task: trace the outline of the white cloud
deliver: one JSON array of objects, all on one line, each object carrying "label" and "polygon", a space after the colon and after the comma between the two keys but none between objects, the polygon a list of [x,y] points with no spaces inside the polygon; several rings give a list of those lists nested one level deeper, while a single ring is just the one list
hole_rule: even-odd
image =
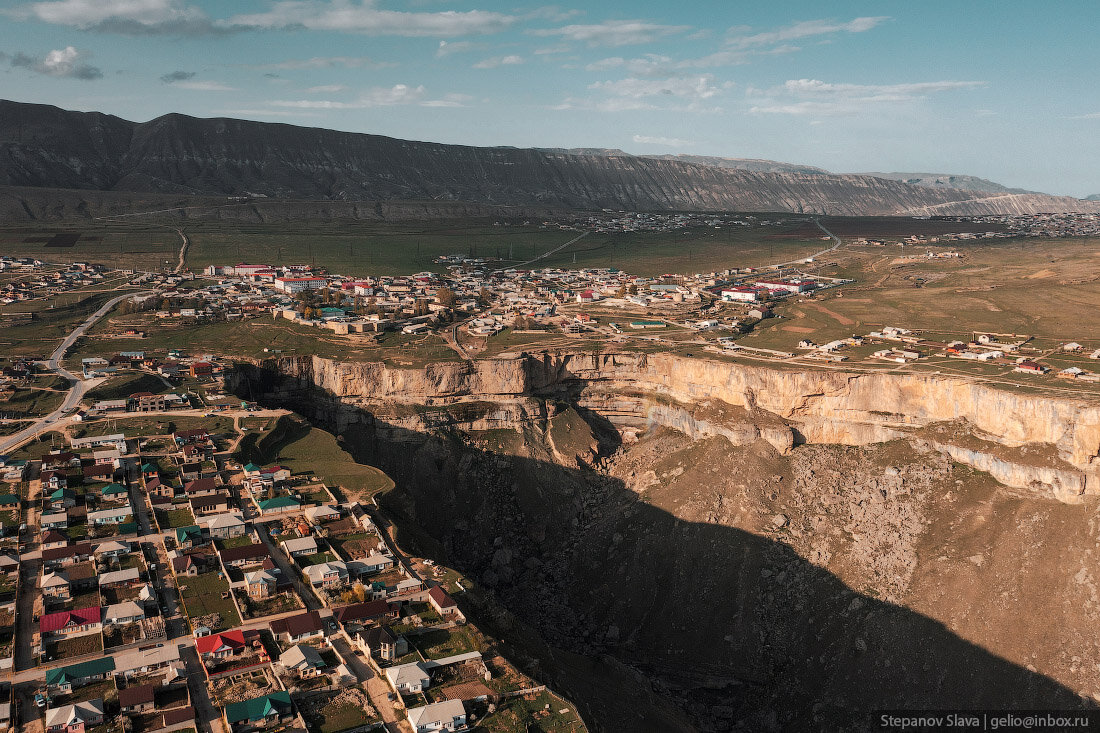
[{"label": "white cloud", "polygon": [[72,46],[68,46],[62,49],[51,50],[45,56],[40,58],[21,53],[17,53],[11,57],[10,66],[24,68],[41,74],[50,76],[85,80],[93,80],[101,78],[103,74],[100,68],[81,62],[85,55]]},{"label": "white cloud", "polygon": [[1100,119],[1100,112],[1095,112],[1093,113],[1088,113],[1070,116],[1065,119],[1078,120],[1083,120]]},{"label": "white cloud", "polygon": [[283,108],[308,109],[360,109],[372,107],[413,104],[421,101],[425,93],[425,89],[422,85],[413,87],[403,84],[398,84],[391,87],[376,87],[366,91],[356,101],[348,102],[325,100],[276,100],[269,103],[271,106]]},{"label": "white cloud", "polygon": [[472,66],[476,69],[489,69],[496,68],[500,66],[511,65],[518,65],[523,63],[523,57],[516,55],[508,55],[508,56],[488,58],[481,61]]},{"label": "white cloud", "polygon": [[691,146],[696,144],[692,141],[676,138],[635,134],[632,139],[636,143],[677,148]]},{"label": "white cloud", "polygon": [[470,95],[455,93],[448,93],[441,99],[427,100],[419,103],[421,106],[426,107],[449,108],[468,107],[475,98]]},{"label": "white cloud", "polygon": [[946,80],[942,81],[873,85],[842,83],[829,83],[814,79],[799,79],[786,81],[782,86],[765,93],[753,89],[753,96],[762,100],[749,110],[755,114],[781,114],[798,116],[811,115],[855,115],[872,106],[897,105],[923,99],[929,95],[947,91],[977,88],[986,85],[981,81],[968,81]]},{"label": "white cloud", "polygon": [[708,99],[720,93],[721,89],[713,84],[713,75],[708,74],[695,77],[681,77],[665,79],[644,79],[632,77],[614,81],[597,82],[590,85],[590,89],[606,92],[611,95],[636,99],[657,96],[665,96],[701,100]]},{"label": "white cloud", "polygon": [[378,67],[390,65],[382,62],[377,62],[368,57],[363,56],[357,57],[338,56],[334,57],[314,57],[307,59],[290,59],[280,62],[251,66],[256,69],[293,70],[327,68],[341,67],[345,68]]},{"label": "white cloud", "polygon": [[329,85],[322,85],[310,87],[304,90],[307,93],[338,93],[346,90],[345,85],[335,84]]},{"label": "white cloud", "polygon": [[571,25],[555,29],[542,29],[530,31],[533,35],[546,37],[555,36],[572,41],[586,43],[590,46],[618,46],[647,43],[666,36],[683,33],[692,29],[690,26],[663,25],[637,20],[610,20],[599,24]]},{"label": "white cloud", "polygon": [[820,20],[802,21],[778,30],[745,35],[742,27],[733,30],[740,35],[733,35],[729,40],[730,45],[739,48],[749,48],[769,45],[816,36],[840,33],[857,33],[869,31],[890,18],[883,16],[859,17],[847,22],[839,22],[828,20]]},{"label": "white cloud", "polygon": [[326,3],[307,0],[279,0],[266,12],[237,15],[226,21],[226,25],[253,28],[291,28],[300,27],[313,30],[352,32],[376,35],[453,37],[465,35],[495,33],[507,29],[517,21],[517,17],[496,12],[477,10],[464,11],[412,12],[378,9],[372,0],[330,0]]},{"label": "white cloud", "polygon": [[181,0],[51,0],[47,2],[35,2],[19,8],[16,12],[20,17],[32,17],[44,22],[90,30],[136,35],[172,34],[177,35],[199,35],[228,32],[232,29],[217,27],[202,10]]},{"label": "white cloud", "polygon": [[189,90],[198,91],[210,91],[223,92],[236,91],[235,88],[218,81],[181,81],[177,82],[172,82],[172,86]]},{"label": "white cloud", "polygon": [[438,58],[443,58],[458,53],[462,53],[485,48],[486,44],[467,41],[454,41],[440,40],[435,56]]}]

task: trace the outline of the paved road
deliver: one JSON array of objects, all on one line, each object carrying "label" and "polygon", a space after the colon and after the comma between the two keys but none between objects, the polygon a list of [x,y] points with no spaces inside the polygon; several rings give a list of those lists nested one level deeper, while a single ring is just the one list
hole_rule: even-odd
[{"label": "paved road", "polygon": [[55,350],[46,364],[47,369],[69,381],[70,389],[66,398],[58,409],[19,432],[5,438],[0,438],[0,455],[30,439],[42,429],[54,423],[69,411],[77,407],[88,389],[97,384],[97,380],[86,381],[64,368],[61,363],[66,353],[81,336],[96,322],[122,300],[146,293],[138,292],[127,292],[108,301],[69,334]]},{"label": "paved road", "polygon": [[823,232],[834,240],[835,244],[830,247],[800,259],[782,263],[778,263],[775,267],[783,267],[796,264],[802,264],[808,259],[814,259],[837,249],[842,244],[841,240],[823,226],[818,219],[814,219],[815,225]]}]

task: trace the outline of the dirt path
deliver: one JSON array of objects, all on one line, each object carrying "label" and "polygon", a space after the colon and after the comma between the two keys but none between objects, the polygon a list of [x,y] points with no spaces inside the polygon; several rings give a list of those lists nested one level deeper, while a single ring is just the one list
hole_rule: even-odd
[{"label": "dirt path", "polygon": [[174,271],[175,273],[179,274],[184,269],[186,260],[186,254],[190,244],[190,242],[187,236],[181,228],[174,228],[181,238],[182,242],[178,257],[178,263]]}]

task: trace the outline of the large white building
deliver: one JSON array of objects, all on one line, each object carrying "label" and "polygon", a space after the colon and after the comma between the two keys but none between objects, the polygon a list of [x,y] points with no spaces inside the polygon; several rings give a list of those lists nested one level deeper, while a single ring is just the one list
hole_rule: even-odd
[{"label": "large white building", "polygon": [[320,289],[326,286],[327,282],[326,278],[316,277],[278,277],[274,279],[274,287],[279,290],[289,294],[293,294],[307,290],[314,289]]}]

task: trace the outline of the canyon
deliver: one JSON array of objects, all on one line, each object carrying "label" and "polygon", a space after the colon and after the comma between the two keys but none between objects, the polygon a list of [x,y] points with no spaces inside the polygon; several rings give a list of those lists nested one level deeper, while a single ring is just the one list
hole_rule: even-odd
[{"label": "canyon", "polygon": [[1002,389],[941,375],[804,371],[660,353],[569,351],[520,354],[476,361],[402,365],[291,357],[238,365],[227,381],[237,393],[289,408],[337,435],[356,460],[383,468],[397,485],[377,501],[397,527],[402,546],[460,569],[478,583],[467,600],[513,648],[519,662],[578,703],[596,730],[705,730],[870,727],[872,710],[908,707],[1094,708],[1100,698],[1100,647],[1092,630],[1100,617],[1100,586],[1095,569],[1100,533],[1095,511],[1100,490],[1100,404]]}]

